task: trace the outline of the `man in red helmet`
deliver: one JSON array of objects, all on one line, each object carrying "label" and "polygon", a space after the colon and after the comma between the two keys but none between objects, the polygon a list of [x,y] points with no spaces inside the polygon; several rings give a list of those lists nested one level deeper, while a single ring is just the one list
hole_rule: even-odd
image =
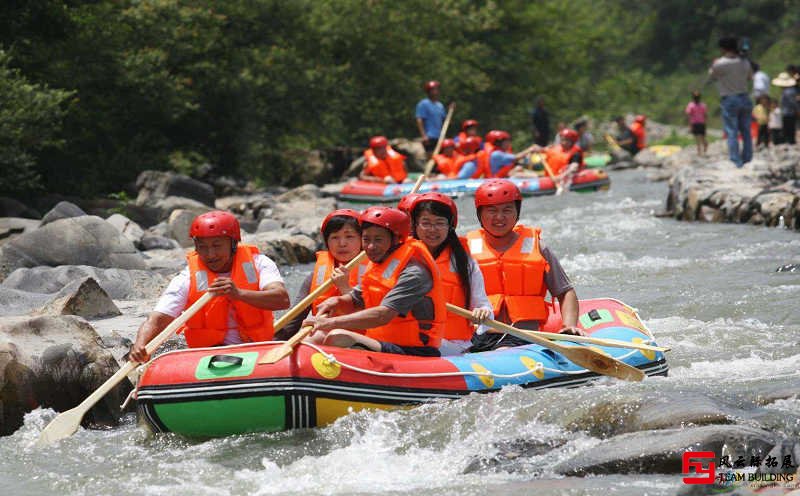
[{"label": "man in red helmet", "polygon": [[[540,240],[541,228],[517,225],[521,208],[522,194],[515,184],[505,179],[492,179],[487,181],[476,190],[475,201],[480,228],[467,234],[467,245],[471,255],[475,259],[483,274],[486,291],[496,319],[523,329],[539,330],[550,315],[553,306],[544,300],[547,292],[559,302],[562,323],[560,333],[584,334],[578,327],[578,300],[574,289],[558,260]],[[495,348],[527,344],[523,340],[503,334],[484,334],[474,338],[472,351],[484,351]]]},{"label": "man in red helmet", "polygon": [[467,138],[472,137],[476,137],[479,141],[479,146],[481,139],[478,130],[479,122],[473,119],[467,119],[462,124],[461,131],[454,140],[457,146],[457,151],[463,154],[467,154],[464,148]]},{"label": "man in red helmet", "polygon": [[303,325],[313,325],[315,333],[310,340],[334,346],[362,348],[379,352],[425,356],[438,356],[446,315],[441,279],[435,261],[421,242],[409,237],[411,228],[409,216],[400,210],[386,207],[370,207],[361,214],[362,245],[370,262],[359,284],[348,295],[330,297],[318,306],[318,316],[306,321]]},{"label": "man in red helmet", "polygon": [[435,148],[435,146],[441,132],[446,115],[446,111],[444,105],[439,100],[440,82],[433,80],[425,82],[424,89],[428,96],[417,103],[416,110],[416,123],[426,152],[429,156]]},{"label": "man in red helmet", "polygon": [[583,157],[583,150],[576,144],[579,139],[579,135],[576,131],[569,128],[565,128],[559,132],[559,143],[543,149],[538,147],[533,150],[537,152],[543,152],[548,165],[552,173],[556,175],[555,180],[559,183],[566,179],[568,180],[571,175],[579,170],[585,168]]},{"label": "man in red helmet", "polygon": [[440,179],[455,178],[457,175],[456,162],[461,155],[461,154],[456,151],[456,145],[453,139],[443,139],[440,153],[433,156],[436,167],[435,169],[438,173],[435,179]]},{"label": "man in red helmet", "polygon": [[390,146],[386,137],[382,136],[375,136],[370,139],[370,146],[364,153],[365,160],[363,169],[359,176],[361,180],[373,182],[396,183],[409,182],[405,162],[405,156],[397,152]]},{"label": "man in red helmet", "polygon": [[130,351],[130,360],[145,363],[149,358],[145,345],[207,291],[216,296],[181,327],[189,347],[205,347],[272,340],[273,336],[273,311],[288,308],[290,301],[276,264],[266,256],[259,253],[255,246],[241,244],[240,226],[235,216],[224,211],[213,211],[195,217],[189,232],[194,241],[195,249],[187,255],[188,266],[173,279],[146,320],[139,328],[136,340]]}]

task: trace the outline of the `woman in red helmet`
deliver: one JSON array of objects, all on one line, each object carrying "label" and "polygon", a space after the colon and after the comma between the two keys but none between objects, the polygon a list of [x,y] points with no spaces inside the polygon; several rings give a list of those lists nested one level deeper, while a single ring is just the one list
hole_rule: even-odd
[{"label": "woman in red helmet", "polygon": [[352,288],[358,284],[366,270],[368,261],[364,260],[361,264],[349,271],[344,270],[344,266],[361,252],[361,229],[359,223],[360,212],[349,209],[340,209],[332,212],[322,221],[321,230],[326,249],[316,253],[316,261],[313,271],[303,282],[296,296],[297,303],[329,279],[333,280],[334,286],[314,300],[311,307],[302,312],[287,324],[285,328],[276,333],[276,339],[285,340],[294,335],[300,328],[302,323],[311,311],[317,315],[319,304],[329,297],[348,294]]},{"label": "woman in red helmet", "polygon": [[259,252],[255,246],[241,244],[240,226],[235,216],[224,211],[213,211],[201,215],[194,219],[189,232],[196,249],[187,255],[188,266],[172,280],[145,322],[141,325],[130,353],[130,360],[141,362],[150,360],[144,346],[206,291],[217,296],[191,318],[182,329],[189,347],[203,347],[236,344],[247,342],[270,341],[273,337],[273,311],[288,308],[289,298],[277,267],[273,261]]},{"label": "woman in red helmet", "polygon": [[[477,262],[484,277],[486,291],[496,319],[520,328],[536,330],[547,320],[551,305],[545,301],[546,292],[559,301],[563,323],[562,333],[583,334],[577,327],[578,311],[578,300],[572,284],[562,268],[558,260],[540,240],[541,228],[517,225],[521,208],[522,196],[516,185],[505,179],[491,179],[476,189],[475,204],[481,228],[467,234],[468,249]],[[523,340],[508,335],[485,334],[474,337],[472,351],[479,351],[526,344]]]},{"label": "woman in red helmet", "polygon": [[[412,228],[415,238],[423,242],[435,260],[441,277],[445,300],[460,307],[472,309],[474,318],[479,322],[493,317],[490,304],[485,292],[483,276],[475,261],[465,249],[466,241],[456,235],[455,229],[458,221],[456,206],[452,199],[439,193],[425,193],[416,197],[411,204]],[[439,350],[443,356],[463,354],[472,345],[471,340],[474,333],[472,322],[452,313],[448,313],[443,337]]]},{"label": "woman in red helmet", "polygon": [[462,122],[461,131],[454,140],[457,146],[457,152],[464,154],[471,153],[464,150],[464,145],[467,138],[471,137],[475,137],[478,139],[480,147],[481,139],[478,130],[479,122],[473,119],[469,119]]},{"label": "woman in red helmet", "polygon": [[386,137],[382,136],[375,136],[370,139],[369,148],[364,151],[365,162],[364,163],[364,168],[359,176],[361,180],[373,182],[396,183],[408,182],[407,172],[405,164],[405,156],[397,152],[390,146]]},{"label": "woman in red helmet", "polygon": [[[583,151],[577,144],[579,137],[577,132],[568,128],[566,128],[559,132],[560,141],[559,143],[546,148],[543,151],[549,167],[556,176],[559,181],[577,171],[585,168],[583,157]],[[540,148],[535,151],[542,151]]]},{"label": "woman in red helmet", "polygon": [[313,325],[315,332],[311,340],[339,347],[359,347],[373,351],[424,356],[439,356],[439,347],[447,313],[440,276],[435,262],[423,244],[409,237],[410,229],[409,217],[400,210],[386,207],[370,207],[361,214],[362,245],[370,262],[361,282],[346,295],[330,297],[318,306],[319,315],[306,321],[303,325]]}]

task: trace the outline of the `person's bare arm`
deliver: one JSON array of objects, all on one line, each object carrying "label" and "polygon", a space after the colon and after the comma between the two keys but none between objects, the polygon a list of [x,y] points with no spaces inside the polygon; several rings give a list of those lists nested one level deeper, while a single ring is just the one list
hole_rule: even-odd
[{"label": "person's bare arm", "polygon": [[218,277],[209,287],[209,292],[220,296],[226,296],[233,300],[238,300],[260,309],[269,310],[280,310],[288,308],[290,304],[290,298],[283,283],[275,282],[268,284],[263,290],[250,290],[237,288],[231,279],[226,277]]},{"label": "person's bare arm", "polygon": [[429,139],[428,138],[425,132],[423,119],[419,118],[416,118],[416,122],[417,124],[418,130],[423,141],[427,141]]},{"label": "person's bare arm", "polygon": [[364,330],[385,325],[398,315],[398,312],[385,306],[379,305],[378,306],[358,311],[350,314],[333,317],[320,317],[315,320],[315,330],[326,332],[335,329],[358,330]]},{"label": "person's bare arm", "polygon": [[579,305],[577,295],[574,289],[570,289],[557,297],[560,306],[562,318],[562,323],[563,327],[560,332],[562,333],[569,334],[585,335],[585,333],[577,327],[578,319]]},{"label": "person's bare arm", "polygon": [[141,363],[149,361],[150,357],[145,348],[147,344],[173,321],[174,317],[158,312],[152,311],[138,329],[136,340],[129,353],[129,360]]}]

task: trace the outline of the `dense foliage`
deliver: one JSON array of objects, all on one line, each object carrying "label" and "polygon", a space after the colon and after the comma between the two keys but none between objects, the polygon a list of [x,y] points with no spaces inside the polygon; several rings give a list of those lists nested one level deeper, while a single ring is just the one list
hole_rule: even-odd
[{"label": "dense foliage", "polygon": [[714,39],[724,32],[750,35],[756,56],[765,55],[771,75],[788,62],[800,63],[797,38],[800,12],[793,0],[641,0],[634,5],[609,0],[539,1],[402,0],[99,0],[95,1],[19,0],[0,4],[0,100],[0,160],[5,173],[0,180],[0,193],[20,196],[37,188],[68,194],[90,195],[120,190],[143,169],[192,170],[202,163],[211,162],[219,173],[243,174],[267,184],[292,182],[295,178],[286,150],[363,145],[372,133],[414,137],[413,109],[426,79],[442,80],[444,99],[458,102],[456,121],[475,116],[484,126],[528,133],[528,111],[536,95],[544,95],[556,119],[568,121],[584,113],[604,119],[617,112],[645,111],[657,118],[678,121],[689,90],[699,85],[710,59],[716,54]]}]

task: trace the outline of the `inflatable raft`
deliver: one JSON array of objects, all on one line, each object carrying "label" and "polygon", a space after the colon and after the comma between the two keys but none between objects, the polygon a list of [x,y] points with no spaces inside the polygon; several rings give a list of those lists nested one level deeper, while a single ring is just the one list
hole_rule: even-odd
[{"label": "inflatable raft", "polygon": [[[355,202],[396,202],[412,190],[414,183],[390,184],[355,180],[346,184],[338,195],[339,200]],[[475,191],[486,179],[447,179],[425,181],[420,188],[419,193],[432,192],[437,192],[453,196],[459,196],[465,194],[474,194]],[[610,185],[610,180],[606,172],[601,169],[586,169],[574,175],[570,190],[583,192],[607,189]],[[532,196],[551,195],[556,193],[556,185],[550,177],[541,176],[526,178],[510,178],[520,189],[524,196]]]},{"label": "inflatable raft", "polygon": [[[270,342],[211,348],[186,349],[164,353],[151,362],[139,381],[136,393],[140,418],[155,432],[173,432],[188,436],[213,437],[249,432],[277,431],[326,425],[351,412],[368,408],[385,409],[459,397],[475,392],[492,392],[510,384],[528,388],[575,387],[597,379],[598,375],[581,368],[549,349],[533,344],[509,349],[447,357],[416,357],[312,345],[302,342],[289,357],[274,364],[258,364],[259,358],[280,343]],[[580,301],[580,325],[590,336],[656,345],[654,338],[633,309],[614,299],[594,299]],[[663,353],[597,346],[600,350],[644,371],[647,375],[667,375],[668,367]],[[560,317],[555,311],[543,329],[560,329]]]}]

